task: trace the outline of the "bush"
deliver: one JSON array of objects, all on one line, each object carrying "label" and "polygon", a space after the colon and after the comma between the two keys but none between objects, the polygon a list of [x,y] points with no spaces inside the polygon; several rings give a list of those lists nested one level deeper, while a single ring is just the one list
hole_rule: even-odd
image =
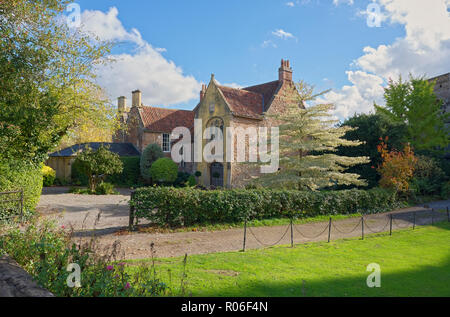
[{"label": "bush", "polygon": [[187,184],[189,187],[193,187],[197,185],[197,183],[196,179],[194,175],[191,175],[188,177]]},{"label": "bush", "polygon": [[42,190],[43,184],[42,168],[33,164],[20,161],[0,161],[0,192],[12,191],[16,190],[23,189],[24,193],[24,213],[27,214],[33,212],[39,201]]},{"label": "bush", "polygon": [[120,173],[123,171],[123,164],[118,155],[109,151],[106,147],[102,146],[98,150],[94,151],[88,147],[84,149],[81,153],[79,153],[75,161],[78,164],[81,171],[84,175],[88,177],[89,189],[95,193],[97,185],[105,179],[109,175]]},{"label": "bush", "polygon": [[[96,297],[165,296],[172,295],[166,284],[162,282],[153,263],[152,266],[133,266],[133,276],[125,268],[125,263],[117,263],[120,255],[120,245],[115,243],[107,249],[98,247],[94,238],[79,245],[73,243],[70,235],[60,229],[57,229],[54,223],[48,221],[40,222],[33,221],[23,231],[18,228],[12,229],[0,236],[0,256],[6,254],[10,256],[31,275],[37,283],[59,297]],[[82,273],[81,287],[67,287],[67,279],[72,272],[66,269],[71,262],[79,265]]]},{"label": "bush", "polygon": [[[84,173],[82,167],[81,162],[80,162],[76,160],[72,163],[71,168],[71,183],[79,186],[87,186],[88,184],[88,178]],[[62,180],[59,180],[60,183],[62,183]]]},{"label": "bush", "polygon": [[419,156],[415,166],[413,178],[411,181],[411,190],[417,195],[441,195],[441,189],[445,181],[446,176],[444,171],[440,168],[438,163],[432,158],[424,156]]},{"label": "bush", "polygon": [[190,188],[156,187],[140,188],[134,194],[129,204],[135,208],[137,218],[145,218],[159,225],[166,226],[185,226],[208,223],[233,223],[248,220],[287,217],[312,217],[320,215],[327,215],[361,213],[377,213],[391,210],[401,204],[396,201],[395,192],[378,188],[367,190],[350,190],[319,192],[288,190],[244,189],[206,191]]},{"label": "bush", "polygon": [[190,176],[190,174],[188,173],[179,171],[176,179],[173,185],[175,186],[173,187],[185,187],[187,183]]},{"label": "bush", "polygon": [[44,187],[48,187],[53,186],[54,183],[56,178],[56,172],[51,167],[44,165],[43,165],[42,169],[43,181],[43,185]]},{"label": "bush", "polygon": [[140,166],[140,157],[121,157],[120,159],[123,164],[123,171],[120,173],[112,175],[107,177],[107,181],[117,186],[131,187],[142,183],[141,179]]},{"label": "bush", "polygon": [[101,182],[97,187],[95,193],[98,195],[110,195],[118,193],[114,190],[114,185],[110,183],[105,182]]},{"label": "bush", "polygon": [[162,158],[155,161],[152,165],[150,169],[150,174],[153,181],[160,184],[171,184],[175,182],[178,176],[178,165],[169,158]]},{"label": "bush", "polygon": [[140,161],[140,169],[141,175],[145,181],[150,182],[152,178],[150,174],[150,169],[153,163],[160,159],[164,157],[164,154],[161,148],[158,144],[149,144],[144,150],[141,156]]}]

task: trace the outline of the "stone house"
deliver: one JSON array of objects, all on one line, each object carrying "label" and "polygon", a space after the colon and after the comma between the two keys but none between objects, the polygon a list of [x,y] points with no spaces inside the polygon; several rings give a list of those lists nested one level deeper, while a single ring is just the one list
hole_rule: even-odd
[{"label": "stone house", "polygon": [[[118,111],[125,128],[114,136],[113,142],[132,143],[141,151],[148,145],[154,143],[160,145],[164,152],[170,157],[171,147],[178,140],[173,140],[171,132],[177,127],[185,127],[194,133],[194,119],[202,119],[202,133],[207,127],[227,128],[270,127],[275,125],[270,115],[282,112],[289,103],[304,106],[298,99],[298,92],[293,81],[293,72],[288,60],[282,60],[277,80],[241,89],[222,86],[218,84],[213,74],[208,85],[203,85],[200,94],[200,100],[198,104],[192,111],[167,109],[147,106],[142,105],[142,94],[138,89],[132,93],[132,107],[128,110],[125,97],[118,97]],[[234,162],[225,162],[227,145],[224,145],[224,161],[209,163],[204,161],[195,163],[180,163],[180,169],[190,173],[201,172],[200,184],[207,187],[213,186],[231,188],[244,186],[250,177],[258,175],[258,169],[247,164]],[[203,139],[203,149],[210,140]],[[246,135],[246,148],[248,148],[249,135]]]}]

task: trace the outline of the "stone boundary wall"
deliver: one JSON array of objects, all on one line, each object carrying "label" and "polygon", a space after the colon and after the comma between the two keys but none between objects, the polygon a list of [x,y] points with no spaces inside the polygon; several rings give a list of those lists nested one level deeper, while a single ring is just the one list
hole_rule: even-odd
[{"label": "stone boundary wall", "polygon": [[53,297],[53,294],[37,285],[29,274],[18,265],[14,260],[7,256],[0,256],[0,297]]}]

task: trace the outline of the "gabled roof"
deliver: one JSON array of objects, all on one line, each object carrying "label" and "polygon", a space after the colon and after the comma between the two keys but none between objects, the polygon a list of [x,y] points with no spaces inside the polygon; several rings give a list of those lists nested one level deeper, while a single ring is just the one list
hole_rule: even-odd
[{"label": "gabled roof", "polygon": [[150,131],[155,132],[159,132],[170,133],[177,127],[185,127],[189,129],[193,128],[195,112],[193,111],[161,108],[144,106],[145,107],[140,108],[140,114],[143,122],[144,128]]},{"label": "gabled roof", "polygon": [[122,157],[125,156],[140,156],[140,153],[133,144],[129,143],[117,143],[95,142],[89,143],[77,144],[59,151],[53,153],[48,156],[53,157],[68,157],[75,156],[81,151],[89,147],[93,150],[98,150],[102,146],[106,147],[112,152],[117,154]]},{"label": "gabled roof", "polygon": [[217,86],[222,93],[225,99],[234,115],[253,118],[260,119],[263,113],[263,95],[249,91],[244,90],[240,89],[227,87],[223,86]]},{"label": "gabled roof", "polygon": [[268,110],[267,109],[271,102],[278,89],[280,86],[280,81],[277,80],[275,81],[249,87],[243,88],[243,90],[249,91],[263,95],[264,110]]},{"label": "gabled roof", "polygon": [[261,119],[264,113],[269,106],[274,96],[277,92],[280,85],[279,80],[240,89],[221,86],[217,86],[224,96],[234,115],[257,119]]}]

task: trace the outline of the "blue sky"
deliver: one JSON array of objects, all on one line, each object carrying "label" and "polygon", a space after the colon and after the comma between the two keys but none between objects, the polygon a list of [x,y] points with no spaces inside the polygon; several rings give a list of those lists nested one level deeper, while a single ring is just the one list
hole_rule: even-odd
[{"label": "blue sky", "polygon": [[[141,54],[142,42],[153,49],[145,59],[141,58],[142,66],[133,70],[137,73],[144,72],[134,84],[132,74],[121,75],[117,68],[111,73],[113,77],[124,76],[123,91],[120,84],[105,78],[104,83],[111,97],[124,94],[130,99],[131,86],[143,90],[144,102],[189,109],[193,108],[198,101],[197,93],[186,92],[187,87],[193,91],[202,83],[208,83],[212,72],[220,83],[239,86],[248,86],[277,79],[277,71],[281,58],[290,59],[296,81],[302,79],[322,90],[332,88],[334,93],[323,100],[340,103],[345,109],[345,99],[353,97],[350,112],[341,110],[336,116],[342,118],[356,112],[367,112],[374,100],[380,101],[380,87],[370,93],[365,82],[357,99],[348,87],[358,87],[358,80],[370,79],[374,85],[383,85],[388,75],[411,72],[420,74],[435,75],[449,71],[448,64],[432,65],[427,68],[417,68],[417,59],[411,58],[411,66],[407,64],[390,74],[386,67],[380,67],[377,63],[390,62],[382,48],[387,45],[396,55],[395,46],[412,39],[422,44],[421,38],[410,31],[428,27],[427,23],[435,23],[431,17],[421,25],[411,19],[423,9],[418,0],[409,0],[408,10],[405,14],[405,0],[376,0],[384,16],[380,27],[368,27],[367,16],[362,13],[372,1],[358,0],[293,0],[230,0],[226,1],[180,0],[149,1],[135,0],[97,0],[93,1],[81,0],[78,2],[83,12],[101,12],[105,14],[85,20],[92,30],[108,27],[113,35],[118,23],[127,35],[114,37],[122,43],[112,52],[118,56],[126,56],[130,64],[134,63],[133,56]],[[432,57],[441,45],[447,44],[449,34],[439,34],[438,48],[435,43],[427,44],[429,51],[427,57]],[[438,13],[449,6],[449,0],[430,0]],[[160,86],[162,81],[169,81],[174,77],[174,92]],[[413,46],[401,49],[402,54],[419,55]],[[152,58],[160,59],[156,71],[151,71]],[[442,12],[441,18],[444,23],[448,22],[448,12]],[[366,100],[364,105],[358,106],[359,96]],[[102,71],[102,78],[110,77],[108,71]],[[174,66],[165,73],[163,68],[170,64]],[[131,34],[139,34],[139,40],[135,40]],[[362,51],[367,47],[371,48],[376,52]],[[171,93],[180,97],[166,98]],[[115,8],[115,15],[110,13],[111,8]],[[445,55],[438,58],[444,60],[449,56]],[[123,71],[129,68],[121,64]],[[156,93],[152,90],[160,90],[165,92]],[[177,72],[172,77],[169,72]]]}]

